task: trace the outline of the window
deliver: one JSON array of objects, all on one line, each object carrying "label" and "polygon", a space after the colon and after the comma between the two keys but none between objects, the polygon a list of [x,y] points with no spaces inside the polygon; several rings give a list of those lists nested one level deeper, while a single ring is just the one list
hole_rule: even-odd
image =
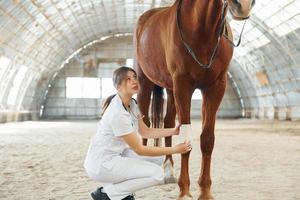
[{"label": "window", "polygon": [[13,85],[10,90],[7,101],[7,104],[12,105],[14,105],[16,102],[17,96],[19,92],[22,82],[28,69],[26,66],[21,65],[14,79],[13,84]]},{"label": "window", "polygon": [[[103,98],[107,98],[109,96],[117,93],[117,90],[114,88],[112,78],[102,78],[101,81],[102,88],[101,93],[102,91],[101,96]],[[200,100],[202,99],[202,95],[200,90],[198,89],[197,88],[193,94],[192,99],[195,100]],[[165,88],[164,91],[164,97],[167,98],[167,94]],[[137,99],[137,94],[133,95],[133,98]]]},{"label": "window", "polygon": [[134,63],[134,59],[128,58],[130,59],[126,59],[126,66],[129,67],[133,68]]},{"label": "window", "polygon": [[67,77],[66,80],[66,97],[69,98],[100,98],[100,79],[98,78],[91,78],[73,77]]},{"label": "window", "polygon": [[107,98],[107,97],[116,93],[117,93],[116,89],[114,88],[112,78],[102,78],[101,81],[102,88],[101,92],[102,90],[101,97],[103,98]]}]

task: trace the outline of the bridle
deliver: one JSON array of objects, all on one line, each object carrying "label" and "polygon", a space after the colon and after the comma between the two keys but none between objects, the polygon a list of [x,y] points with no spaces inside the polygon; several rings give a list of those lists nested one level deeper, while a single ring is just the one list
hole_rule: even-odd
[{"label": "bridle", "polygon": [[179,20],[180,10],[182,2],[182,0],[180,0],[177,8],[176,17],[176,24],[179,31],[180,37],[185,47],[188,52],[198,64],[202,67],[206,69],[210,68],[215,58],[216,54],[220,41],[220,40],[223,35],[231,45],[233,47],[237,47],[239,46],[241,42],[241,38],[243,33],[246,22],[249,17],[244,18],[241,20],[245,20],[244,24],[241,31],[239,39],[237,44],[233,44],[235,43],[229,39],[228,36],[224,35],[223,32],[225,26],[226,18],[226,10],[228,6],[228,0],[224,0],[222,9],[221,18],[221,22],[218,33],[218,37],[216,45],[214,48],[208,64],[205,64],[200,61],[199,60],[196,55],[195,53],[190,46],[186,41],[185,42],[182,35],[182,31],[180,27]]}]

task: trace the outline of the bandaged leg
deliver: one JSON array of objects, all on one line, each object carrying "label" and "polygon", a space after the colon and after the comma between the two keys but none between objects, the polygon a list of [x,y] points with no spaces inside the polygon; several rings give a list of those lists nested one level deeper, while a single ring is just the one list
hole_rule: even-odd
[{"label": "bandaged leg", "polygon": [[[178,184],[180,188],[180,194],[178,199],[176,200],[189,200],[193,199],[191,194],[189,190],[190,182],[189,177],[188,166],[188,160],[190,152],[185,153],[187,154],[182,154],[181,157],[181,170],[178,182],[180,182]],[[192,130],[192,128],[191,124],[183,124],[182,126],[181,124],[179,135],[179,142],[191,142]]]},{"label": "bandaged leg", "polygon": [[183,143],[183,142],[187,142],[191,141],[192,129],[192,128],[191,124],[184,124],[180,126],[179,139],[179,141]]}]

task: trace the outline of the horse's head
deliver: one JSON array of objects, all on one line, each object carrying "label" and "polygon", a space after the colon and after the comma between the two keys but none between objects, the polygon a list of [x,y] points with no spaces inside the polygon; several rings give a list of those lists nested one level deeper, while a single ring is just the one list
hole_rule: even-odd
[{"label": "horse's head", "polygon": [[239,20],[243,20],[249,18],[251,10],[253,7],[255,3],[255,0],[228,0],[229,9],[234,19]]}]

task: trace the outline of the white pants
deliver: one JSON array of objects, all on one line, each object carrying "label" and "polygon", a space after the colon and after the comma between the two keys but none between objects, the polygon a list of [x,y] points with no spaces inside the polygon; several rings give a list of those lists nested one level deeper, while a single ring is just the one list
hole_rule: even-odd
[{"label": "white pants", "polygon": [[139,190],[164,183],[164,174],[162,166],[164,158],[162,156],[158,157],[139,156],[134,152],[128,148],[121,156],[117,157],[118,161],[116,165],[110,170],[103,167],[99,170],[99,174],[94,174],[87,172],[90,178],[96,181],[108,183],[108,185],[104,186],[104,190],[107,194],[111,200],[120,200],[133,193]]}]

